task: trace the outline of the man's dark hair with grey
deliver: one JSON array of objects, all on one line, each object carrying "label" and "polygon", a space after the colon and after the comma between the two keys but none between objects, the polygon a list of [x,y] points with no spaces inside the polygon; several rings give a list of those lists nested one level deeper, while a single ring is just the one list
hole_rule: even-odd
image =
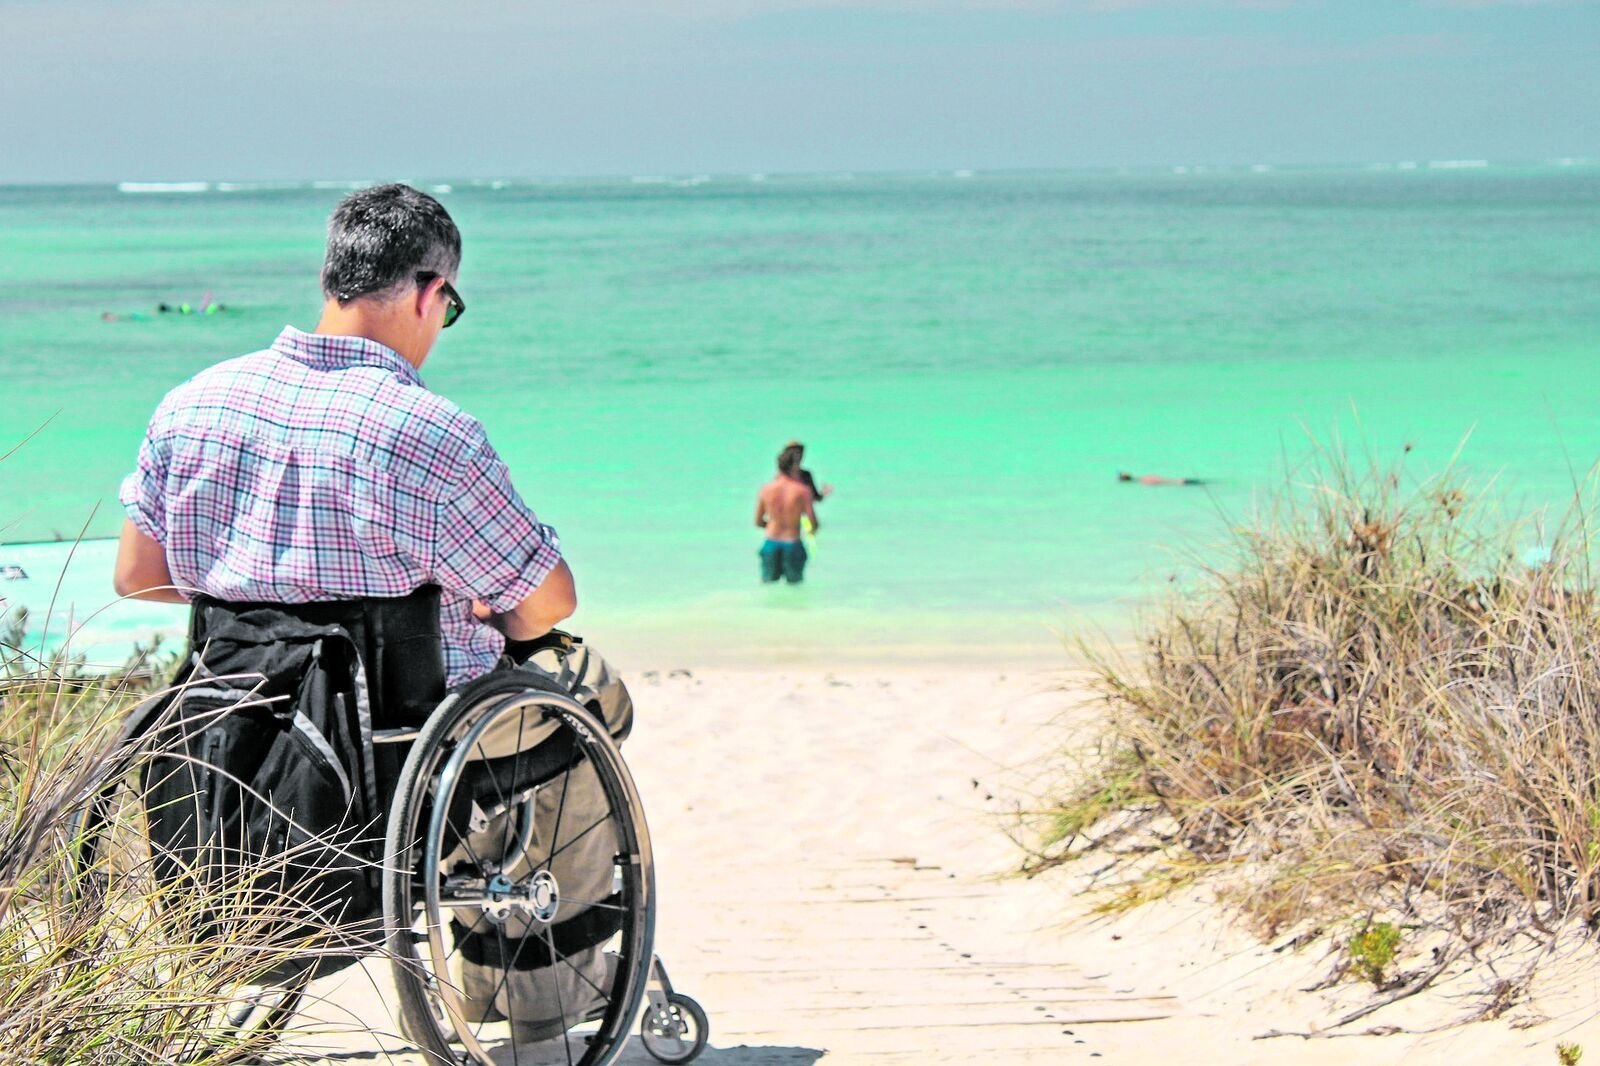
[{"label": "man's dark hair with grey", "polygon": [[326,255],[321,278],[324,295],[343,304],[360,297],[383,294],[414,283],[417,272],[428,272],[448,278],[453,277],[460,264],[461,242],[459,231],[443,206],[431,196],[403,184],[387,184],[352,193],[340,202],[330,217]]}]

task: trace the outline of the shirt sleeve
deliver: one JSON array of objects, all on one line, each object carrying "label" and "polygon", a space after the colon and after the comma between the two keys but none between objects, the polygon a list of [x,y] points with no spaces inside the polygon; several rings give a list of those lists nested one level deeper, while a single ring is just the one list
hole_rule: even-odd
[{"label": "shirt sleeve", "polygon": [[485,439],[469,455],[461,477],[438,505],[434,572],[443,587],[465,591],[499,612],[510,611],[532,593],[561,561],[559,537],[553,528],[540,522],[512,485],[507,466]]},{"label": "shirt sleeve", "polygon": [[129,519],[136,528],[159,543],[166,543],[165,508],[162,493],[166,470],[165,458],[148,432],[141,444],[135,470],[124,478],[120,486],[119,499]]}]

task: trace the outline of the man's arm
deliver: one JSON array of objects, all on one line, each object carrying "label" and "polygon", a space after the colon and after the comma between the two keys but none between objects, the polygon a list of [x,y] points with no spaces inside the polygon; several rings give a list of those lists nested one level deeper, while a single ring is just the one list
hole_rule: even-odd
[{"label": "man's arm", "polygon": [[474,601],[473,612],[476,617],[504,633],[509,639],[521,641],[531,640],[548,632],[558,623],[574,613],[577,605],[574,578],[564,558],[546,576],[540,584],[511,611],[498,614],[481,601]]},{"label": "man's arm", "polygon": [[812,533],[814,534],[820,531],[820,524],[817,518],[814,504],[815,500],[814,494],[808,494],[807,498],[804,505],[804,515],[809,518],[812,526]]},{"label": "man's arm", "polygon": [[160,602],[187,603],[186,597],[175,588],[167,565],[164,548],[161,544],[137,528],[131,521],[125,520],[120,538],[118,552],[114,567],[113,588],[119,596]]},{"label": "man's arm", "polygon": [[768,523],[767,502],[767,494],[765,488],[758,493],[755,514],[755,527],[765,529]]}]

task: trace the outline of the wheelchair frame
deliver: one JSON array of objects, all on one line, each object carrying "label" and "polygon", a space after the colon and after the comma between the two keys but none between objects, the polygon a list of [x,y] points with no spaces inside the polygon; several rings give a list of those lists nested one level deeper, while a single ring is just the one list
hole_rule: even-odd
[{"label": "wheelchair frame", "polygon": [[[519,1038],[550,1040],[537,1059],[572,1066],[611,1066],[636,1028],[648,1053],[664,1063],[688,1063],[705,1048],[709,1025],[696,1001],[673,990],[664,967],[653,953],[656,899],[650,838],[638,792],[617,745],[600,719],[553,683],[522,671],[487,675],[444,699],[420,728],[374,731],[373,745],[410,745],[389,806],[381,876],[384,947],[393,967],[402,1031],[432,1062],[457,1066],[491,1066],[496,1048],[510,1041],[512,1062],[536,1061]],[[225,1019],[226,1052],[237,1051],[237,1061],[252,1061],[277,1039],[300,1005],[308,974],[240,995]],[[515,995],[498,998],[532,942],[541,973],[555,981],[558,1015],[541,1033],[515,1017]],[[565,896],[556,872],[563,851],[612,844],[612,894],[599,900]],[[493,943],[504,972],[492,993],[470,996],[451,972],[465,945],[458,914],[473,916],[471,936]],[[109,797],[126,772],[96,793],[75,821],[80,870],[92,870],[115,813]],[[570,788],[584,774],[593,775],[606,812],[566,839],[561,831]],[[604,989],[572,959],[618,959],[610,985]],[[562,965],[587,984],[588,1005],[562,1003]],[[539,841],[538,807],[559,789],[551,839]],[[517,727],[517,743],[508,755],[492,757],[484,738],[508,732],[508,723]],[[478,854],[469,841],[486,836],[501,854]],[[523,748],[528,729],[545,735]]]}]

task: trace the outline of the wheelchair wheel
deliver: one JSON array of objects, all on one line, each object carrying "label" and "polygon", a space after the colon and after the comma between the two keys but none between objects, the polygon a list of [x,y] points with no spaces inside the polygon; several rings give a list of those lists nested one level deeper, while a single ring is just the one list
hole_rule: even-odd
[{"label": "wheelchair wheel", "polygon": [[703,1008],[692,997],[672,991],[659,1002],[652,1001],[641,1020],[640,1031],[641,1040],[647,1052],[658,1061],[675,1066],[692,1061],[704,1050],[709,1038],[709,1023]]},{"label": "wheelchair wheel", "polygon": [[[166,945],[184,946],[193,943],[185,933],[208,905],[199,888],[163,882],[149,837],[145,797],[136,769],[120,773],[96,792],[85,806],[70,815],[65,827],[66,893],[79,915],[94,922],[112,942],[125,943],[156,937],[155,954]],[[214,987],[194,989],[194,1001],[181,1009],[189,1012],[181,1032],[159,1054],[164,1062],[251,1063],[276,1042],[297,1011],[311,977],[307,970],[285,977],[251,971],[268,967],[252,965],[247,952],[238,964],[219,963],[234,970],[232,974],[200,971],[203,984],[218,976]],[[167,979],[191,983],[197,974],[172,966]]]},{"label": "wheelchair wheel", "polygon": [[552,684],[521,672],[488,676],[439,706],[410,749],[391,808],[384,876],[384,907],[403,1030],[435,1062],[461,1064],[557,1062],[570,1066],[608,1066],[624,1048],[639,1013],[650,968],[654,933],[654,882],[648,831],[633,781],[602,721]]}]

